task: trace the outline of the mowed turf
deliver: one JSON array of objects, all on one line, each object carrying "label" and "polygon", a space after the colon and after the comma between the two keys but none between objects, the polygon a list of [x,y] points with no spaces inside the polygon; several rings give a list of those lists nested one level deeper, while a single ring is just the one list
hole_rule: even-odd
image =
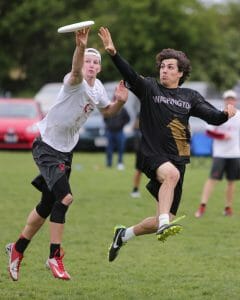
[{"label": "mowed turf", "polygon": [[5,244],[15,241],[24,225],[28,213],[37,204],[40,194],[29,184],[38,171],[29,152],[4,152],[0,153],[0,179],[1,203],[0,226],[1,230],[0,277],[0,299],[63,299],[128,299],[147,299],[180,300],[196,299],[211,300],[240,299],[239,271],[240,267],[240,238],[239,227],[240,222],[239,183],[237,185],[233,217],[223,217],[225,181],[219,183],[209,203],[206,215],[200,219],[195,219],[194,213],[198,205],[203,184],[209,172],[210,159],[194,159],[186,172],[182,201],[178,215],[186,214],[186,218],[181,222],[184,227],[183,232],[164,243],[158,242],[155,235],[142,236],[132,240],[122,248],[116,261],[109,263],[107,256],[108,248],[112,240],[114,224],[132,225],[144,218],[155,214],[155,202],[145,188],[148,179],[143,177],[141,184],[141,199],[132,199],[129,195],[131,190],[134,167],[134,154],[125,154],[126,170],[106,169],[104,165],[104,153],[75,153],[71,181],[75,201],[68,212],[63,245],[66,253],[65,265],[73,279],[67,282],[55,279],[45,267],[45,263],[49,250],[48,224],[45,225],[33,240],[25,254],[21,269],[19,282],[12,282],[9,278],[7,270],[7,258],[4,252]]}]

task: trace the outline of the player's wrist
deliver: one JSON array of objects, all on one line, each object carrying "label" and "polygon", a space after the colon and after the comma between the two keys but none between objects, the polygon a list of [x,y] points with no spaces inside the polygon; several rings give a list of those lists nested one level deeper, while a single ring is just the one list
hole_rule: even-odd
[{"label": "player's wrist", "polygon": [[106,48],[106,52],[107,51],[109,55],[114,56],[116,55],[117,51],[115,48]]}]

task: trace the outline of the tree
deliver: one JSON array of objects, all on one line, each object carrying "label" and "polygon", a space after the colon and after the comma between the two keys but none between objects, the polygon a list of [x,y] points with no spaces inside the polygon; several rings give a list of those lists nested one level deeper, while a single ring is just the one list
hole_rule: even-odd
[{"label": "tree", "polygon": [[200,0],[136,0],[128,1],[90,0],[86,1],[80,0],[14,0],[8,1],[2,0],[0,4],[0,38],[1,42],[0,53],[0,63],[1,67],[0,80],[0,87],[10,90],[16,94],[28,90],[34,94],[45,82],[61,81],[65,73],[71,69],[71,60],[74,49],[74,41],[73,34],[57,34],[57,27],[85,20],[94,20],[95,24],[90,31],[89,46],[99,48],[103,55],[103,71],[100,78],[105,81],[117,80],[120,76],[105,52],[97,35],[98,29],[102,25],[110,28],[118,49],[140,74],[155,76],[155,56],[163,48],[174,48],[185,51],[191,60],[193,67],[191,79],[211,81],[219,88],[231,87],[238,78],[240,69],[238,55],[240,48],[238,17],[240,12],[239,4],[235,0],[223,5],[204,6]]}]

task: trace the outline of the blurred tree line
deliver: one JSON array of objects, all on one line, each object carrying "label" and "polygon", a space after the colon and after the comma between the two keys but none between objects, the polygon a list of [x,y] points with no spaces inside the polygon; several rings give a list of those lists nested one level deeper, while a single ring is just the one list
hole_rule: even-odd
[{"label": "blurred tree line", "polygon": [[103,71],[100,76],[101,80],[106,81],[119,80],[119,74],[105,52],[97,34],[100,26],[105,26],[109,27],[118,50],[131,64],[137,72],[143,75],[156,76],[155,61],[156,54],[163,48],[174,48],[184,51],[191,60],[193,69],[190,80],[202,80],[211,82],[219,89],[231,88],[240,77],[240,24],[239,20],[240,10],[239,0],[230,0],[222,4],[206,6],[199,0],[116,0],[112,1],[106,0],[34,0],[0,0],[0,89],[10,90],[13,94],[18,95],[24,93],[35,93],[44,83],[49,82],[61,81],[65,73],[71,69],[71,60],[75,45],[73,33],[63,34],[57,33],[57,28],[69,24],[87,20],[94,20],[95,24],[91,29],[88,46],[99,48],[103,56]]}]

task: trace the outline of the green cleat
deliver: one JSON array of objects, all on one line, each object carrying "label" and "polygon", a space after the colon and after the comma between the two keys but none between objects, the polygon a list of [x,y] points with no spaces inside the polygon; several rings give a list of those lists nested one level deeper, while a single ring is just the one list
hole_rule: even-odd
[{"label": "green cleat", "polygon": [[174,220],[169,224],[165,224],[161,226],[158,230],[156,234],[158,238],[159,241],[164,242],[165,242],[168,237],[171,236],[178,234],[183,229],[181,224],[176,224],[176,222],[177,222],[185,217],[186,216],[182,216]]}]

